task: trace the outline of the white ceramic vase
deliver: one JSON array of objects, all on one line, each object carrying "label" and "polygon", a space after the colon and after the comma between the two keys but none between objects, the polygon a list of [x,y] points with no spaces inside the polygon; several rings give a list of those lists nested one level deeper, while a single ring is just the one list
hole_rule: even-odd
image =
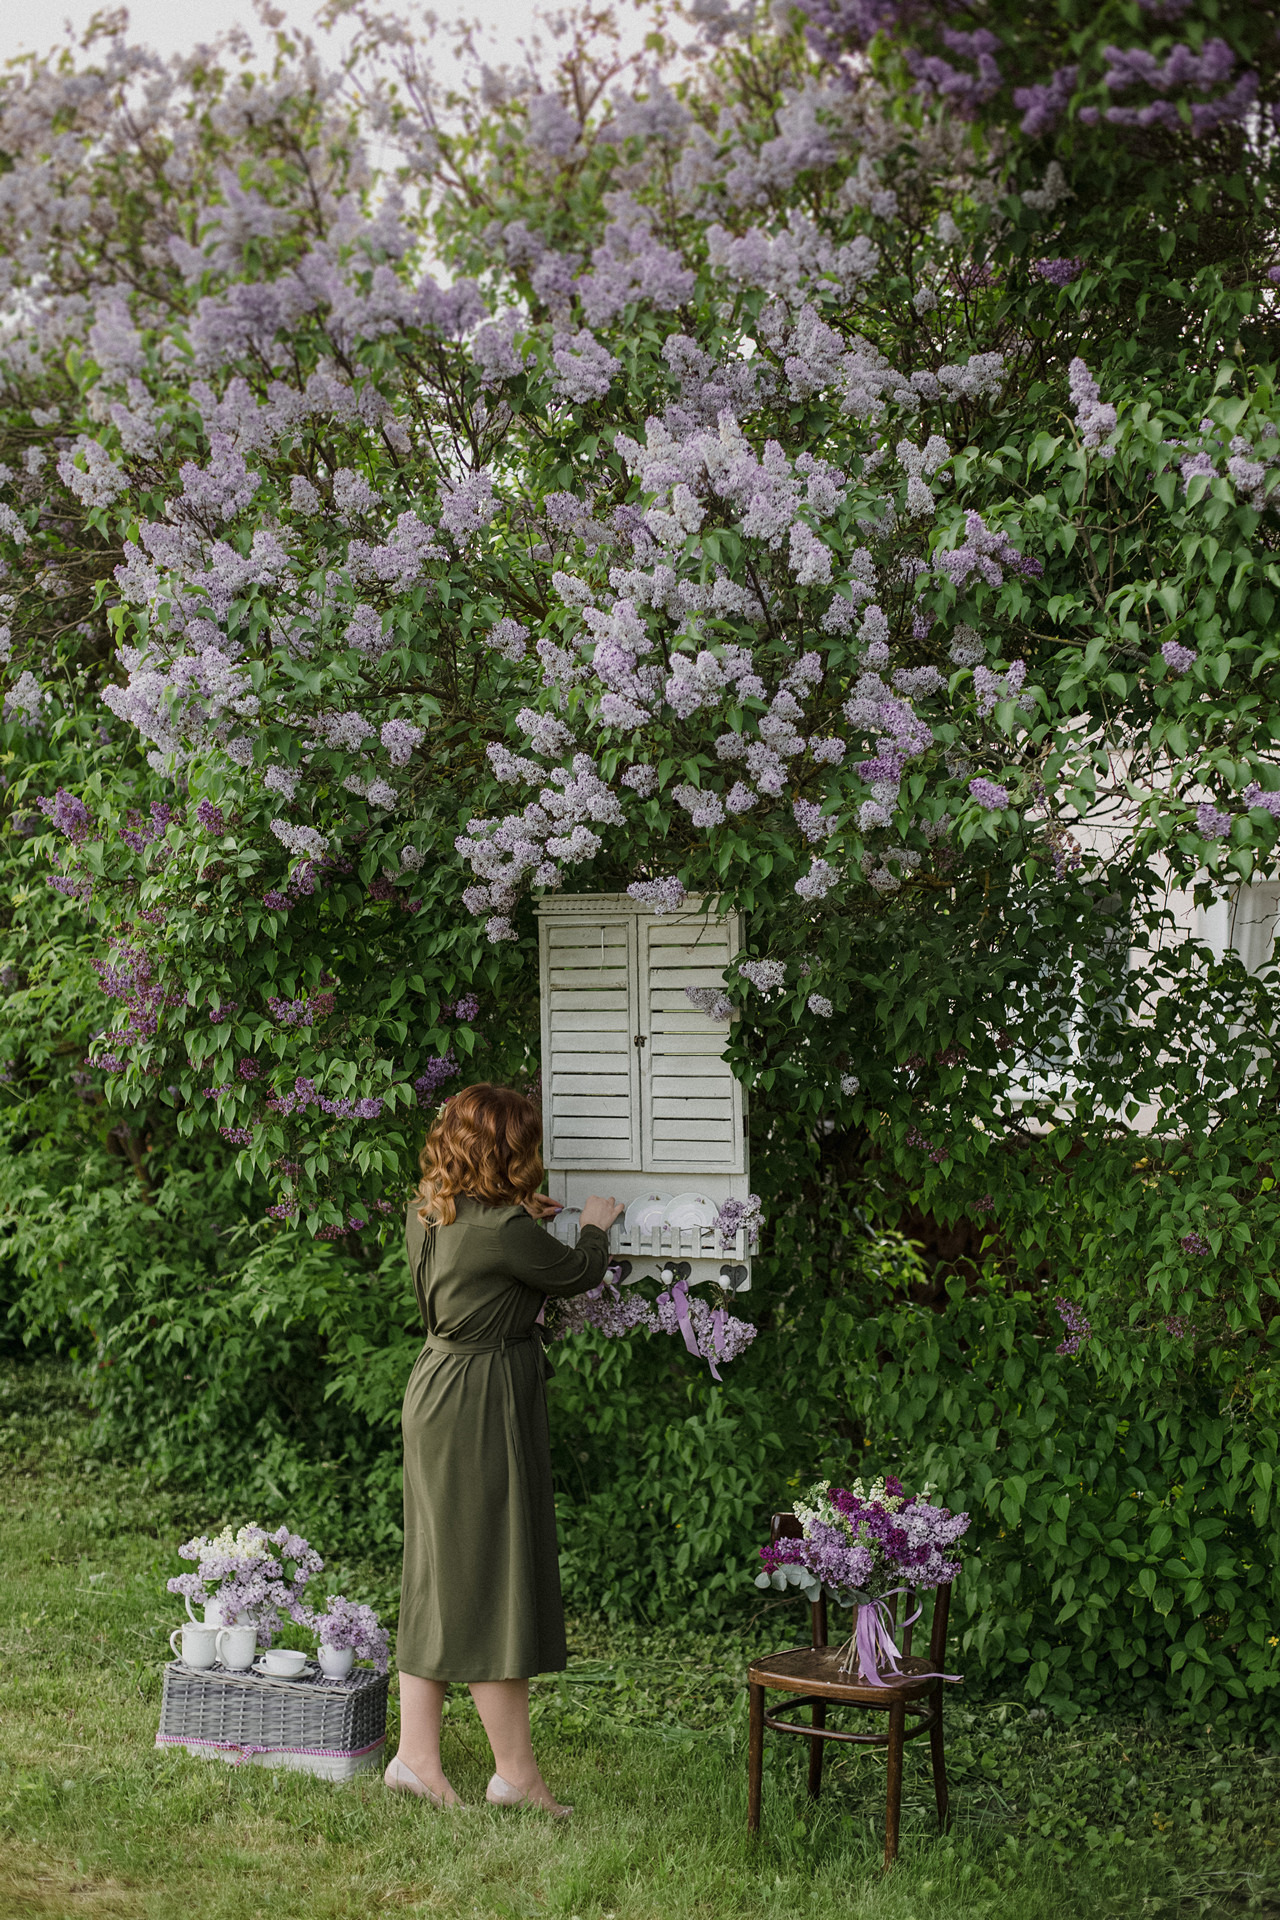
[{"label": "white ceramic vase", "polygon": [[322,1671],[327,1678],[341,1679],[347,1677],[351,1671],[354,1663],[354,1651],[350,1648],[337,1648],[320,1643],[317,1650],[318,1659]]}]

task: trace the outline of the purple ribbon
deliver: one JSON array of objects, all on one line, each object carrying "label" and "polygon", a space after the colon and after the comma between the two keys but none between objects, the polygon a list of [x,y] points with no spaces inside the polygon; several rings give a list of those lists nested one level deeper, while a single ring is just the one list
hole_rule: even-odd
[{"label": "purple ribbon", "polygon": [[[900,1661],[905,1657],[895,1643],[893,1617],[886,1603],[892,1595],[909,1592],[908,1588],[900,1587],[887,1596],[857,1606],[853,1634],[841,1649],[840,1672],[852,1674],[855,1662],[862,1685],[890,1691],[891,1683],[880,1676],[883,1667],[896,1677],[906,1677],[912,1680],[936,1679],[957,1683],[963,1676],[931,1672],[902,1676]],[[916,1611],[901,1623],[904,1630],[921,1617],[923,1608],[917,1605]]]},{"label": "purple ribbon", "polygon": [[685,1279],[675,1281],[670,1291],[665,1291],[658,1296],[659,1308],[670,1299],[687,1350],[693,1357],[706,1359],[712,1378],[719,1383],[722,1378],[716,1365],[721,1351],[720,1343],[724,1317],[723,1310],[717,1310],[714,1316],[712,1333],[715,1356],[702,1354],[690,1319],[688,1284]]}]

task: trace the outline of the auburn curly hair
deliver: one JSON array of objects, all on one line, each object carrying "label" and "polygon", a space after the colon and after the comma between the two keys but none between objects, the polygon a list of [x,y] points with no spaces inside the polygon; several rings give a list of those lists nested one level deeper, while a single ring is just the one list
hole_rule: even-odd
[{"label": "auburn curly hair", "polygon": [[510,1088],[480,1082],[452,1097],[427,1137],[420,1154],[419,1218],[424,1224],[449,1225],[456,1219],[456,1197],[463,1194],[489,1204],[523,1204],[540,1188],[544,1171],[541,1156],[542,1123],[538,1108],[527,1097]]}]

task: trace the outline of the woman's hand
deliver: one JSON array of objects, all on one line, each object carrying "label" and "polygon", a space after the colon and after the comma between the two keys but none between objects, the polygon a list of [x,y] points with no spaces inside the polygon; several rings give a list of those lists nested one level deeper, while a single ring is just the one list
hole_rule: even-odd
[{"label": "woman's hand", "polygon": [[592,1195],[586,1200],[581,1210],[580,1227],[595,1226],[607,1232],[613,1224],[624,1211],[624,1207],[611,1196],[607,1198]]},{"label": "woman's hand", "polygon": [[525,1209],[534,1220],[543,1221],[553,1219],[563,1208],[563,1204],[542,1193],[534,1193],[523,1204]]}]

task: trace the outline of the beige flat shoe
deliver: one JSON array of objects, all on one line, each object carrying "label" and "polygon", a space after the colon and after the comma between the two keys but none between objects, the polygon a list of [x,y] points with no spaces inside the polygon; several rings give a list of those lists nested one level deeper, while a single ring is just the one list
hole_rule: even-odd
[{"label": "beige flat shoe", "polygon": [[392,1791],[406,1791],[424,1799],[437,1808],[442,1810],[453,1806],[464,1807],[465,1803],[460,1800],[453,1802],[446,1802],[443,1797],[425,1786],[414,1772],[397,1756],[390,1761],[384,1773],[384,1785]]},{"label": "beige flat shoe", "polygon": [[529,1797],[525,1792],[513,1786],[495,1772],[490,1781],[486,1793],[486,1800],[489,1805],[508,1807],[526,1807],[549,1814],[553,1818],[568,1818],[573,1812],[572,1806],[555,1804],[548,1806],[543,1802]]}]

